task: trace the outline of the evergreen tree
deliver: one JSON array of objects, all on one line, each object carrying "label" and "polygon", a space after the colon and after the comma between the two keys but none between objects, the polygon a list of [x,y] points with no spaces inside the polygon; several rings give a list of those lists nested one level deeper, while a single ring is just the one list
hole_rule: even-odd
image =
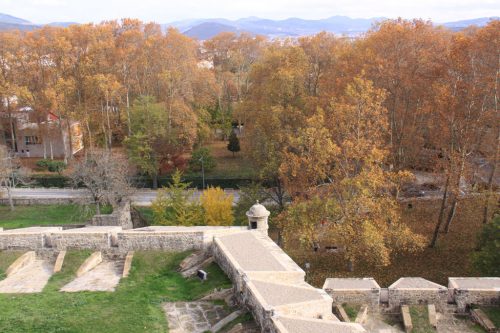
[{"label": "evergreen tree", "polygon": [[235,153],[240,151],[240,144],[239,139],[234,131],[232,131],[229,137],[229,142],[227,146],[227,149],[233,153],[233,157]]}]

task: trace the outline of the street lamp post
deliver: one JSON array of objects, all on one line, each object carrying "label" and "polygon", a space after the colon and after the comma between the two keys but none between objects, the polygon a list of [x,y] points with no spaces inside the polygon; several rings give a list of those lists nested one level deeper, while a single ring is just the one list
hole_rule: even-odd
[{"label": "street lamp post", "polygon": [[201,162],[202,170],[202,188],[204,191],[205,187],[205,180],[204,167],[204,163],[203,156],[198,160]]}]

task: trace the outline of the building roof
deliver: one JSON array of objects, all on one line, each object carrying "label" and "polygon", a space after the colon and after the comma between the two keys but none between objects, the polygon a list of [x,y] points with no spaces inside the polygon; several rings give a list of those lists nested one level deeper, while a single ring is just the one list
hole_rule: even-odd
[{"label": "building roof", "polygon": [[270,215],[270,212],[261,204],[257,201],[247,212],[246,215],[249,217],[266,217]]}]

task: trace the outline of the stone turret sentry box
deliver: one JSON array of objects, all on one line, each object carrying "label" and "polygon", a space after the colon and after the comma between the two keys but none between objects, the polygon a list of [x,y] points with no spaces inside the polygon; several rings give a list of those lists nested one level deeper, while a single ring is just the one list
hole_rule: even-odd
[{"label": "stone turret sentry box", "polygon": [[246,213],[249,223],[249,229],[253,229],[261,231],[267,234],[268,228],[268,219],[270,212],[262,205],[257,201]]}]

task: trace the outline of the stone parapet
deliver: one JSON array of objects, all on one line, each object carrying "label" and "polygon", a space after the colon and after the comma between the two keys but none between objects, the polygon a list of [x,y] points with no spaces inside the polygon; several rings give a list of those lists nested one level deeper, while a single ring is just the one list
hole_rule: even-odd
[{"label": "stone parapet", "polygon": [[381,289],[377,282],[372,278],[327,278],[322,288],[332,297],[334,304],[341,304],[345,303],[352,304],[367,305],[373,309],[378,309],[380,301],[380,291]]},{"label": "stone parapet", "polygon": [[466,310],[469,305],[487,305],[500,306],[500,277],[463,278],[452,277],[448,279],[448,289],[454,300],[457,305],[458,311],[462,312]]},{"label": "stone parapet", "polygon": [[434,304],[438,310],[445,310],[448,300],[448,288],[422,278],[401,278],[388,288],[388,293],[389,307],[394,308],[403,305]]},{"label": "stone parapet", "polygon": [[0,232],[0,250],[24,249],[29,250],[39,250],[51,246],[51,242],[50,233],[55,232],[62,231],[62,227],[32,227],[26,228],[5,230]]}]

